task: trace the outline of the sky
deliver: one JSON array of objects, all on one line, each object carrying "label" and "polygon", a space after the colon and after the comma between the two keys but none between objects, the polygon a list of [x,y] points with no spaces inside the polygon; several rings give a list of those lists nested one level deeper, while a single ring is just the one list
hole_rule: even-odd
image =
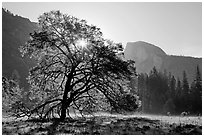
[{"label": "sky", "polygon": [[3,2],[2,6],[10,11],[15,14],[28,18],[33,22],[37,22],[39,20],[37,18],[45,12],[48,12],[52,10],[59,10],[63,13],[72,15],[81,19],[85,19],[89,24],[93,24],[100,28],[103,33],[105,38],[113,40],[115,42],[120,42],[125,46],[127,42],[144,41],[155,45],[161,48],[169,55],[177,55],[198,57],[202,57],[202,2],[192,3],[167,2],[163,3],[155,2],[154,3],[138,2],[95,2],[97,3],[83,2],[85,3],[79,2],[74,3],[72,2],[38,2],[34,3],[30,2]]}]

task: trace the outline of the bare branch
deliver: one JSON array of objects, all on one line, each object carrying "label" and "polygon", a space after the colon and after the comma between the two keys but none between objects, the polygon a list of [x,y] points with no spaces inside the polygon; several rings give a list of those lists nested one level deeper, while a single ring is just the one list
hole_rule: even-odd
[{"label": "bare branch", "polygon": [[53,111],[54,108],[59,106],[60,104],[61,106],[61,102],[49,108],[49,110],[45,113],[44,118],[46,118],[49,114],[52,110]]},{"label": "bare branch", "polygon": [[62,101],[62,99],[53,99],[55,100],[48,101],[37,107],[30,111],[33,112],[34,112],[39,109],[43,107],[48,104],[58,101]]}]

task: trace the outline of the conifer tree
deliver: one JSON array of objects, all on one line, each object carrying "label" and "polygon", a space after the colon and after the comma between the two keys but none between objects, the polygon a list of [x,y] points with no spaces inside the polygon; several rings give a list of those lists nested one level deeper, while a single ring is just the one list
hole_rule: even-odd
[{"label": "conifer tree", "polygon": [[195,79],[192,85],[191,92],[192,92],[191,94],[193,99],[192,100],[192,111],[195,113],[202,113],[202,82],[201,75],[198,65],[196,69],[196,74]]}]

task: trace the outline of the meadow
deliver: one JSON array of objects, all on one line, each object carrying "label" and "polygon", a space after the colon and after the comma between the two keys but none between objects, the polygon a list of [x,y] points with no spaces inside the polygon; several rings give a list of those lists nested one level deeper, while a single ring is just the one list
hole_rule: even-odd
[{"label": "meadow", "polygon": [[67,119],[63,122],[59,122],[58,117],[50,120],[26,119],[19,119],[9,118],[3,117],[2,122],[2,134],[5,135],[55,135],[68,134],[75,135],[73,134],[80,135],[183,135],[187,134],[192,135],[202,135],[202,116],[187,116],[183,117],[179,116],[171,116],[155,115],[135,113],[136,114],[117,114],[101,113],[97,113],[93,115],[87,115],[83,117],[75,115],[72,115],[73,119]]}]

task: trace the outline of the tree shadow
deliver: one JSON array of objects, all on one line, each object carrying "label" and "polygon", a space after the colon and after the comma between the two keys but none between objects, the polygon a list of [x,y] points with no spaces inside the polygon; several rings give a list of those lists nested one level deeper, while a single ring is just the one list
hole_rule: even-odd
[{"label": "tree shadow", "polygon": [[136,117],[132,118],[124,117],[126,118],[117,117],[95,116],[97,117],[82,119],[71,119],[67,118],[62,123],[59,118],[47,119],[31,119],[26,121],[6,123],[8,125],[3,126],[2,130],[3,134],[16,134],[39,135],[57,135],[61,134],[84,135],[151,135],[170,134],[174,135],[174,134],[178,135],[183,134],[202,134],[202,126],[193,125],[189,124],[185,125],[169,124],[164,124],[157,120],[153,120],[146,118]]},{"label": "tree shadow", "polygon": [[[58,118],[46,119],[40,119],[35,118],[27,120],[26,121],[26,122],[36,124],[37,127],[33,129],[30,130],[26,133],[24,134],[31,135],[36,134],[40,132],[44,132],[44,134],[51,135],[55,134],[56,132],[56,130],[59,124],[60,124],[60,120]],[[52,124],[50,124],[47,123],[51,123]],[[48,125],[47,125],[45,124],[49,124]]]},{"label": "tree shadow", "polygon": [[52,124],[48,127],[47,126],[48,133],[46,134],[51,135],[52,135],[56,133],[56,130],[58,126],[60,123],[60,119],[55,119]]}]

